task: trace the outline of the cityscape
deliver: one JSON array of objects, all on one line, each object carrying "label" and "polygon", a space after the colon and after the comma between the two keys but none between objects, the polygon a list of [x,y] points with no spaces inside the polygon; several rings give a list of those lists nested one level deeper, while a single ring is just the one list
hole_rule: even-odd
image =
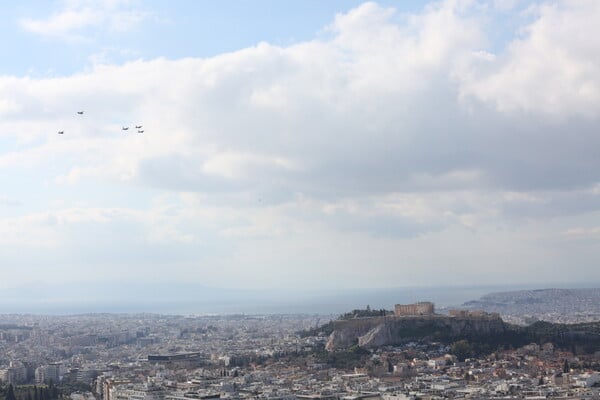
[{"label": "cityscape", "polygon": [[[240,314],[193,316],[148,314],[4,315],[0,317],[0,379],[5,396],[9,386],[17,399],[29,398],[37,390],[52,388],[57,395],[75,400],[175,400],[198,399],[384,399],[488,398],[493,399],[518,398],[597,398],[600,394],[600,342],[586,339],[567,345],[543,341],[515,345],[514,337],[508,335],[494,348],[480,349],[474,333],[480,330],[487,339],[493,335],[492,326],[503,323],[500,314],[464,308],[438,311],[430,301],[411,304],[396,304],[392,310],[364,308],[340,315],[283,314],[257,315]],[[453,330],[452,326],[463,326],[452,339],[420,332],[404,335],[424,321],[445,321],[444,330]],[[382,320],[385,325],[404,324],[410,328],[388,339],[388,343],[372,339]],[[589,289],[571,290],[571,295],[589,297]],[[584,319],[573,316],[567,326],[579,326]],[[600,324],[595,324],[594,335],[598,335]],[[511,295],[498,293],[494,297]]]}]

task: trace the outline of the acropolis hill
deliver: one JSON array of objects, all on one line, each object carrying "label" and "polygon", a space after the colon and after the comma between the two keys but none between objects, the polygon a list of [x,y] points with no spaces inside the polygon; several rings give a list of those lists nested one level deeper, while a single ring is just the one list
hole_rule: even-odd
[{"label": "acropolis hill", "polygon": [[428,338],[432,340],[447,341],[479,337],[485,335],[489,337],[502,336],[509,331],[508,325],[504,323],[498,314],[492,314],[480,311],[452,310],[449,315],[442,315],[434,313],[434,303],[426,302],[404,305],[397,304],[393,316],[387,316],[360,318],[348,320],[338,320],[333,322],[333,331],[329,337],[326,347],[328,351],[347,348],[355,344],[367,348],[399,344],[408,341]]}]

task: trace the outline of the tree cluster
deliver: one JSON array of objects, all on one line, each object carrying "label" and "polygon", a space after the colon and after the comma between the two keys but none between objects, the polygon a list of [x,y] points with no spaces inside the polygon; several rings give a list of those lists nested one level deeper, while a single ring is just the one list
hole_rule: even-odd
[{"label": "tree cluster", "polygon": [[40,386],[34,385],[20,386],[14,387],[11,383],[1,391],[0,398],[4,397],[5,400],[55,400],[59,399],[61,394],[57,387],[56,387],[51,380],[48,386]]},{"label": "tree cluster", "polygon": [[372,317],[385,316],[393,313],[394,312],[383,309],[371,309],[368,304],[365,309],[355,309],[350,312],[345,313],[340,315],[338,319],[342,320],[346,320],[350,319]]}]

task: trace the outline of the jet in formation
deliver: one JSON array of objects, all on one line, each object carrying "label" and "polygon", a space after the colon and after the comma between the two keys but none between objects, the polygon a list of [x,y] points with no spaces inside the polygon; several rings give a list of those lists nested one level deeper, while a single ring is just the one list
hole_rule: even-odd
[{"label": "jet in formation", "polygon": [[[142,125],[135,125],[135,129],[136,129],[138,133],[144,133],[144,130],[140,129],[144,126]],[[83,110],[79,111],[76,111],[76,114],[79,115],[83,115],[85,111]],[[129,127],[127,126],[122,126],[122,130],[125,131],[129,130]],[[64,134],[64,130],[61,130],[56,133],[63,135],[61,134]]]}]

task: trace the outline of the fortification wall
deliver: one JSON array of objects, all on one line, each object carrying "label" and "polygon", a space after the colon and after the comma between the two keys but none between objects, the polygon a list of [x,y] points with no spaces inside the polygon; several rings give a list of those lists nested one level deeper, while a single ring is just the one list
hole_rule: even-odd
[{"label": "fortification wall", "polygon": [[418,302],[420,303],[406,304],[395,304],[395,315],[398,316],[423,315],[430,315],[434,314],[434,304],[431,302]]}]

